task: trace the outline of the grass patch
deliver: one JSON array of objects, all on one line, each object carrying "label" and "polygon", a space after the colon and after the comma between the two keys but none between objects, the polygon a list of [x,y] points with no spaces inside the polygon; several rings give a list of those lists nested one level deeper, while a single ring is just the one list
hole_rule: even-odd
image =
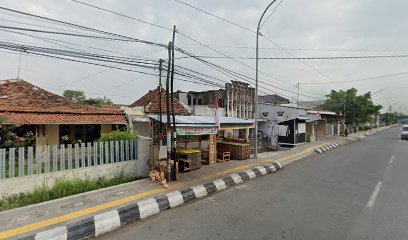
[{"label": "grass patch", "polygon": [[65,179],[57,179],[55,185],[51,188],[45,185],[38,187],[32,192],[26,193],[22,193],[9,196],[0,200],[0,211],[3,211],[11,209],[47,201],[73,195],[90,191],[100,189],[125,183],[137,180],[137,178],[133,177],[127,177],[122,173],[110,179],[103,177],[94,180],[88,179],[75,179],[71,180]]}]

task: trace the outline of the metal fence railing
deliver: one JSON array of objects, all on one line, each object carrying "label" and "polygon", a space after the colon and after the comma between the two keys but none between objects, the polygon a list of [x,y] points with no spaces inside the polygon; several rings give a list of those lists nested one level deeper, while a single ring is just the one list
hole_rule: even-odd
[{"label": "metal fence railing", "polygon": [[82,143],[63,145],[48,145],[33,147],[25,147],[0,149],[0,179],[28,176],[38,174],[69,170],[127,161],[133,160],[137,160],[138,152],[138,144],[137,140],[122,140],[120,141],[110,141],[87,143]]}]

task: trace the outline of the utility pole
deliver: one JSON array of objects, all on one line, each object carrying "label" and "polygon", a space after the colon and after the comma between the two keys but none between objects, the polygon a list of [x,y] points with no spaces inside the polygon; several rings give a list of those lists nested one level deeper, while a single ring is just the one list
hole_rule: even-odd
[{"label": "utility pole", "polygon": [[159,129],[159,152],[161,147],[163,143],[163,139],[162,122],[162,69],[163,59],[160,59],[159,62],[159,90],[158,88],[159,96],[159,124],[160,122]]},{"label": "utility pole", "polygon": [[297,86],[297,107],[299,107],[299,102],[300,88],[300,84],[298,81]]},{"label": "utility pole", "polygon": [[177,182],[177,176],[176,171],[177,173],[176,154],[176,147],[177,143],[176,138],[177,140],[176,129],[176,125],[174,109],[174,57],[175,39],[176,27],[174,24],[173,31],[171,50],[171,102],[172,112],[173,132],[172,153],[172,157],[174,162],[173,169],[173,180]]},{"label": "utility pole", "polygon": [[17,76],[17,80],[20,80],[20,75],[21,69],[22,59],[23,47],[20,51],[19,59],[18,70]]},{"label": "utility pole", "polygon": [[259,35],[261,35],[260,31],[262,19],[267,11],[272,5],[272,4],[276,2],[276,0],[273,0],[266,8],[262,14],[258,22],[256,34],[256,73],[255,80],[256,78],[255,87],[255,160],[258,160],[258,75],[259,49]]},{"label": "utility pole", "polygon": [[354,133],[358,132],[357,131],[356,122],[356,106],[355,99],[353,99],[353,119]]},{"label": "utility pole", "polygon": [[171,64],[170,66],[171,60],[171,50],[172,42],[169,42],[168,47],[168,64],[167,68],[166,85],[166,109],[167,119],[166,130],[167,156],[167,162],[166,171],[167,173],[166,178],[167,182],[170,182],[171,168],[170,164],[171,162],[171,134],[170,105],[169,87],[170,81],[170,70]]}]

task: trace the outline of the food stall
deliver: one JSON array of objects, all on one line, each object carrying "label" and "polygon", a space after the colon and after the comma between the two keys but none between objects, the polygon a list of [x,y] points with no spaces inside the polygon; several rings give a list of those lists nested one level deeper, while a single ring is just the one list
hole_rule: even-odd
[{"label": "food stall", "polygon": [[[201,168],[202,163],[207,164],[212,164],[216,163],[216,142],[217,126],[211,120],[198,116],[175,116],[177,143],[176,153],[179,166],[183,172]],[[159,115],[149,115],[150,120],[157,123],[159,120]],[[164,116],[162,118],[162,124],[166,124],[168,119]],[[164,156],[162,155],[158,160],[158,161],[162,160]],[[158,124],[150,124],[154,128]],[[155,132],[153,128],[151,132]],[[167,145],[164,140],[164,145]],[[165,146],[161,148],[166,148]]]},{"label": "food stall", "polygon": [[250,129],[255,128],[254,121],[250,119],[248,120],[236,118],[228,117],[220,117],[220,128],[218,134],[218,140],[217,147],[220,149],[230,149],[230,158],[236,160],[242,160],[249,159],[251,152],[251,146],[249,142],[249,133]]}]

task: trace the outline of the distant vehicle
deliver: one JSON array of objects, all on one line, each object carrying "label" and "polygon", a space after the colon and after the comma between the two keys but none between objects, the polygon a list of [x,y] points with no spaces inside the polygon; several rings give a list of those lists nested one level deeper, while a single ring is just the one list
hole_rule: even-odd
[{"label": "distant vehicle", "polygon": [[401,139],[403,139],[408,140],[408,125],[403,125],[403,127],[401,129]]}]

